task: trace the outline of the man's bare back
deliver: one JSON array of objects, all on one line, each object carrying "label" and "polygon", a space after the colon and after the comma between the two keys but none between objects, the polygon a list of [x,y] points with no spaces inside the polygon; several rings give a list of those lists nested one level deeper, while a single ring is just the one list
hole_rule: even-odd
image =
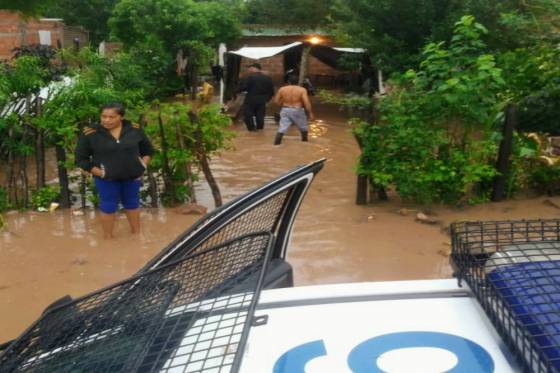
[{"label": "man's bare back", "polygon": [[279,89],[275,97],[274,101],[279,105],[283,107],[301,108],[302,107],[306,109],[309,115],[309,119],[313,120],[314,116],[312,111],[312,107],[306,89],[302,87],[295,85],[288,85]]}]

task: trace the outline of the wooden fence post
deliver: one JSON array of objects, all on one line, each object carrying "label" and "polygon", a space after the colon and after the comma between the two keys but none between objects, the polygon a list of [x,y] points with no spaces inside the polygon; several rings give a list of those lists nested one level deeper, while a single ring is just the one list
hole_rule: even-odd
[{"label": "wooden fence post", "polygon": [[496,168],[499,174],[495,177],[493,187],[492,201],[500,201],[504,199],[506,195],[506,185],[508,173],[510,165],[510,156],[512,151],[514,131],[517,125],[517,110],[515,105],[512,104],[507,107],[503,129],[503,137],[500,145]]},{"label": "wooden fence post", "polygon": [[357,178],[357,185],[356,204],[359,205],[363,205],[367,204],[368,200],[368,176],[358,175]]}]

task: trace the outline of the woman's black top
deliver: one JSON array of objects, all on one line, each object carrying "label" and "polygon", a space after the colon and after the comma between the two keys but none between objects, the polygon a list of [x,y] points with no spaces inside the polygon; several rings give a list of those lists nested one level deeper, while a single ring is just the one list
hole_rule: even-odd
[{"label": "woman's black top", "polygon": [[115,139],[108,130],[99,124],[92,126],[84,127],[76,148],[76,165],[89,173],[94,166],[105,169],[105,179],[112,180],[129,180],[137,178],[143,174],[145,167],[141,158],[144,156],[152,156],[153,152],[153,148],[149,140],[138,124],[133,124],[127,120],[123,120],[121,133],[119,139]]}]

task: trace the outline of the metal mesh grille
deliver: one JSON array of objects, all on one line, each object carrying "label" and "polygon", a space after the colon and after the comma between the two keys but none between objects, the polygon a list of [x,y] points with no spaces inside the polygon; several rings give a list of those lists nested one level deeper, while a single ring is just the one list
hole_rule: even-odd
[{"label": "metal mesh grille", "polygon": [[265,231],[274,232],[275,226],[281,215],[288,192],[288,190],[275,195],[270,198],[240,214],[240,215],[230,220],[223,226],[207,237],[203,243],[196,247],[195,252],[208,248],[242,235]]},{"label": "metal mesh grille", "polygon": [[533,372],[560,372],[560,220],[536,220],[531,221],[463,222],[453,224],[451,228],[453,245],[452,252],[452,260],[457,269],[457,274],[460,280],[465,279],[490,317],[499,332],[519,358],[526,369]]},{"label": "metal mesh grille", "polygon": [[48,312],[0,356],[0,371],[5,372],[157,372],[235,372],[239,361],[261,285],[264,271],[269,260],[272,236],[267,232],[248,235],[198,253],[135,277]]},{"label": "metal mesh grille", "polygon": [[[177,260],[187,255],[199,252],[222,243],[241,236],[258,232],[269,232],[275,236],[278,224],[285,210],[285,206],[293,190],[298,185],[294,185],[288,189],[274,195],[268,197],[263,201],[255,205],[251,205],[247,203],[243,204],[247,208],[236,215],[232,215],[230,211],[222,217],[224,221],[219,225],[211,228],[205,227],[205,235],[198,237],[198,243],[187,240],[173,248],[173,253],[170,257],[166,258],[165,263],[171,260]],[[206,222],[202,221],[200,225],[204,227]],[[216,217],[211,217],[207,219],[213,219]]]}]

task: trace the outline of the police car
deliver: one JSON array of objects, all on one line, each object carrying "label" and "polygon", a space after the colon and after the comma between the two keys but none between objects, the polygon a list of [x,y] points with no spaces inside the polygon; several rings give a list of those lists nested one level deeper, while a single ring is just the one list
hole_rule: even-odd
[{"label": "police car", "polygon": [[555,372],[560,368],[558,343],[559,323],[557,260],[560,248],[560,223],[555,221],[511,222],[465,222],[452,225],[453,262],[457,279],[343,284],[302,287],[293,287],[292,269],[286,258],[292,227],[301,202],[315,175],[324,166],[324,159],[296,169],[236,199],[207,215],[164,249],[131,278],[77,299],[66,297],[54,303],[17,339],[3,345],[0,357],[0,372],[197,372],[204,373],[241,372],[245,373],[486,372]]}]

